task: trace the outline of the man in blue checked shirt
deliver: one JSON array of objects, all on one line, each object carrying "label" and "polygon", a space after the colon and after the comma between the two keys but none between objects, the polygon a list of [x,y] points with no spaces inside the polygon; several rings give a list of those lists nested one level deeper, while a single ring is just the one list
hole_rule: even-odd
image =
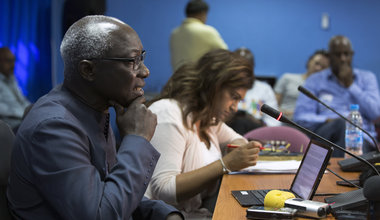
[{"label": "man in blue checked shirt", "polygon": [[[354,52],[350,40],[344,36],[339,35],[331,38],[329,44],[329,50],[330,68],[314,74],[307,79],[304,85],[305,88],[310,91],[320,99],[344,116],[348,116],[350,104],[358,104],[360,107],[360,112],[363,118],[363,128],[375,137],[376,135],[373,121],[380,116],[380,96],[376,76],[372,72],[355,68],[352,67],[352,60]],[[345,121],[337,115],[320,104],[300,93],[297,102],[294,116],[294,120],[301,125],[315,132],[325,138],[343,147],[345,146]],[[363,153],[371,151],[375,149],[368,136],[364,134]],[[344,153],[340,151],[334,151],[333,157],[343,157]]]}]

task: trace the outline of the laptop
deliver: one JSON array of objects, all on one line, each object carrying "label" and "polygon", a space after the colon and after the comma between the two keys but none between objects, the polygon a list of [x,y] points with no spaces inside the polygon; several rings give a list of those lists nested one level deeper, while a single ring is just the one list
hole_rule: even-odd
[{"label": "laptop", "polygon": [[[329,162],[333,149],[332,147],[326,144],[319,142],[315,140],[310,140],[308,147],[304,155],[300,165],[295,176],[291,185],[290,189],[278,189],[280,190],[292,192],[297,198],[301,198],[305,200],[312,200],[322,178],[326,168]],[[263,206],[266,193],[272,189],[264,189],[262,190],[243,190],[231,191],[232,194],[241,206],[247,207],[255,205],[258,206]]]}]

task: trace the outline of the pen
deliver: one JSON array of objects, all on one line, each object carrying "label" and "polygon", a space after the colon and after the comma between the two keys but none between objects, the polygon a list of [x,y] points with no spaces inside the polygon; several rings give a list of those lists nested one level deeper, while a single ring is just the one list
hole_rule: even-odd
[{"label": "pen", "polygon": [[[227,147],[230,148],[238,148],[239,146],[240,145],[228,144],[227,143]],[[263,150],[265,148],[261,146],[260,149],[261,150]]]},{"label": "pen", "polygon": [[238,145],[228,144],[227,143],[227,147],[230,148],[238,148],[239,146]]}]

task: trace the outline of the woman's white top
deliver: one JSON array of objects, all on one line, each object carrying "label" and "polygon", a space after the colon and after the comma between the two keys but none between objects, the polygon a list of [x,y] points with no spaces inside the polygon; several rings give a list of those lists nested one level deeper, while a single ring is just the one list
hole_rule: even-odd
[{"label": "woman's white top", "polygon": [[[177,207],[178,209],[187,213],[203,212],[200,208],[202,204],[202,199],[216,192],[218,182],[212,189],[206,188],[202,192],[191,198],[180,203],[176,202],[176,176],[182,173],[193,171],[217,160],[221,157],[221,150],[220,146],[224,146],[236,139],[243,138],[224,123],[220,123],[209,128],[208,133],[211,145],[209,150],[206,146],[199,138],[195,125],[193,130],[187,129],[183,124],[182,113],[178,102],[172,99],[162,99],[152,104],[149,108],[152,112],[156,114],[158,122],[154,135],[151,141],[152,145],[161,153],[160,157],[145,195],[149,198],[162,200]],[[190,122],[191,115],[188,119]]]}]

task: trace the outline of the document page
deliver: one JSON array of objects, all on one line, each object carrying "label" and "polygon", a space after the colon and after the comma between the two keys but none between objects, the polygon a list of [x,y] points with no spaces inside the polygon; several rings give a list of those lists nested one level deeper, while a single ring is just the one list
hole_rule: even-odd
[{"label": "document page", "polygon": [[256,165],[255,166],[251,166],[239,171],[229,173],[231,174],[235,174],[250,173],[255,174],[255,173],[259,174],[266,173],[296,173],[300,165],[301,161],[293,160],[287,160],[283,161],[258,161]]}]

